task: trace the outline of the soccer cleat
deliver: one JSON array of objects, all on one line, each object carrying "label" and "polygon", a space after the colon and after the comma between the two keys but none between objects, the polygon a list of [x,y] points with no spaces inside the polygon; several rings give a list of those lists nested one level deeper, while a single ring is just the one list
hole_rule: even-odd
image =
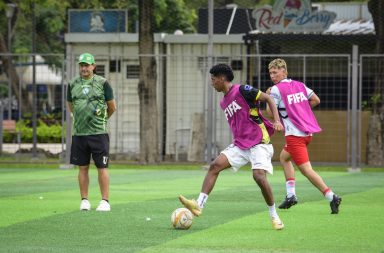
[{"label": "soccer cleat", "polygon": [[280,219],[279,217],[272,217],[272,225],[275,230],[282,230],[284,228],[284,224],[283,223]]},{"label": "soccer cleat", "polygon": [[91,209],[91,205],[89,201],[86,199],[82,199],[80,206],[80,210],[83,211],[89,211]]},{"label": "soccer cleat", "polygon": [[96,207],[96,211],[110,211],[111,209],[110,205],[107,201],[103,200],[101,200],[97,208]]},{"label": "soccer cleat", "polygon": [[292,206],[297,204],[298,202],[297,197],[294,195],[290,196],[292,197],[286,197],[284,201],[277,207],[280,209],[288,209]]},{"label": "soccer cleat", "polygon": [[190,200],[181,195],[179,197],[180,202],[196,216],[197,216],[201,215],[202,211],[198,204],[196,200],[192,199]]},{"label": "soccer cleat", "polygon": [[333,195],[333,199],[330,203],[331,210],[331,214],[338,214],[339,210],[339,205],[341,204],[342,198],[341,198],[335,194]]}]

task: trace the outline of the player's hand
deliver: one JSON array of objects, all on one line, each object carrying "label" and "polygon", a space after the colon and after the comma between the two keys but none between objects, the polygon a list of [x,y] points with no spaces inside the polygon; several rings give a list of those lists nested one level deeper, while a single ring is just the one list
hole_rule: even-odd
[{"label": "player's hand", "polygon": [[269,87],[266,91],[265,93],[269,95],[270,95],[271,91],[271,88],[273,87]]},{"label": "player's hand", "polygon": [[277,131],[282,131],[284,128],[280,121],[275,121],[273,124],[273,129]]}]

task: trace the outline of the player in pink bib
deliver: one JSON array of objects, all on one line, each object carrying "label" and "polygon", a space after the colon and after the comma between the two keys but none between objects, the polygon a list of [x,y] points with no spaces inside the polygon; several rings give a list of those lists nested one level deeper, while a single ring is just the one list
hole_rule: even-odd
[{"label": "player in pink bib", "polygon": [[[270,96],[251,86],[247,85],[232,84],[234,78],[232,69],[227,64],[219,64],[212,67],[210,71],[212,84],[216,91],[225,94],[221,100],[220,105],[226,117],[233,136],[233,143],[220,153],[210,165],[206,175],[199,195],[197,200],[192,199],[188,199],[181,195],[179,197],[180,202],[196,216],[201,215],[203,209],[221,171],[231,167],[236,171],[247,163],[251,163],[253,173],[253,177],[260,189],[268,208],[273,228],[277,230],[283,229],[284,225],[277,213],[271,187],[267,179],[267,173],[273,174],[273,169],[271,161],[273,154],[273,147],[270,141],[270,135],[272,135],[274,130],[281,131],[283,127],[279,120],[278,112],[273,100]],[[273,124],[263,117],[260,111],[260,101],[265,102],[270,106],[274,119]]]},{"label": "player in pink bib", "polygon": [[318,105],[320,101],[319,97],[303,83],[298,81],[292,80],[287,78],[288,75],[286,62],[282,59],[274,59],[268,66],[271,80],[275,85],[267,90],[267,94],[271,95],[275,102],[277,107],[285,129],[285,137],[286,143],[280,155],[280,161],[283,166],[286,180],[286,186],[287,194],[285,199],[279,206],[280,209],[287,209],[296,204],[297,200],[295,189],[295,172],[291,161],[292,159],[303,175],[307,177],[310,182],[322,192],[325,198],[329,200],[332,214],[337,214],[339,211],[339,206],[342,199],[334,193],[325,183],[318,173],[314,171],[309,160],[307,145],[311,142],[313,134],[322,131],[317,122],[316,118],[311,109]]}]

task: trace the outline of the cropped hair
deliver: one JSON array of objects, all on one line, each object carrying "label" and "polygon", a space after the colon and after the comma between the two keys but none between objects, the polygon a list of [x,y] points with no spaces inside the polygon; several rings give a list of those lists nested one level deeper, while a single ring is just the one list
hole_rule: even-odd
[{"label": "cropped hair", "polygon": [[277,69],[284,68],[287,72],[288,70],[287,71],[287,66],[286,62],[282,59],[278,58],[273,60],[269,63],[268,68],[268,69],[275,68],[279,68]]},{"label": "cropped hair", "polygon": [[227,81],[231,82],[234,78],[234,75],[232,70],[231,67],[225,64],[218,64],[214,66],[210,69],[210,74],[212,74],[214,76],[224,75],[226,77]]}]

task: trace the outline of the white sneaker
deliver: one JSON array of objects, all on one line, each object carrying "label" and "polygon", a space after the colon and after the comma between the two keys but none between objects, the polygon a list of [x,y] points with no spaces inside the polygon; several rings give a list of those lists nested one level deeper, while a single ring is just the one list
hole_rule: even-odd
[{"label": "white sneaker", "polygon": [[86,199],[83,199],[81,202],[80,206],[80,210],[83,211],[87,211],[91,210],[91,206],[90,202]]},{"label": "white sneaker", "polygon": [[110,205],[107,201],[103,200],[101,200],[97,208],[96,207],[96,211],[110,211],[111,209]]}]

